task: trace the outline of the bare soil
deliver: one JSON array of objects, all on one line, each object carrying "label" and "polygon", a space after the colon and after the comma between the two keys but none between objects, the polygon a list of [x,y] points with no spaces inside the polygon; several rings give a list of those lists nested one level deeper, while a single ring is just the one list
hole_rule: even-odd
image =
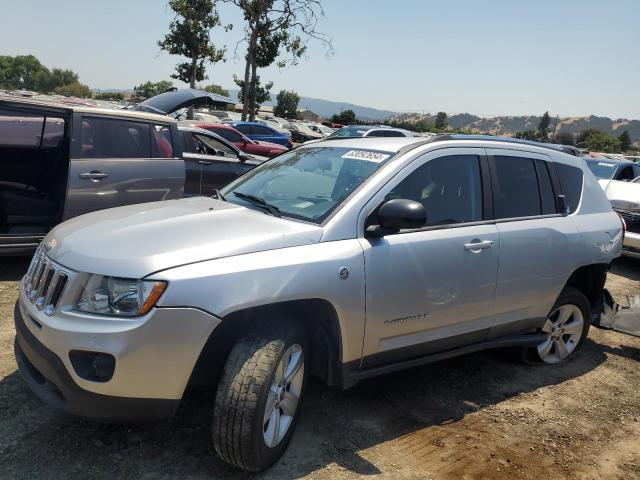
[{"label": "bare soil", "polygon": [[[640,479],[640,338],[592,328],[584,348],[576,358],[558,367],[531,367],[513,361],[507,352],[484,352],[370,380],[344,392],[311,383],[300,425],[284,458],[259,478],[354,478],[362,475],[398,479],[543,479]],[[232,470],[215,457],[209,433],[211,394],[198,391],[189,395],[173,421],[159,424],[113,425],[69,417],[47,407],[32,394],[17,371],[13,353],[13,308],[17,295],[19,278],[26,268],[29,260],[0,258],[0,479],[21,478],[56,479],[77,476],[100,479],[125,478],[163,479],[174,478],[253,478],[248,474]],[[625,302],[625,295],[640,293],[640,262],[623,259],[617,261],[607,283],[617,301]]]}]

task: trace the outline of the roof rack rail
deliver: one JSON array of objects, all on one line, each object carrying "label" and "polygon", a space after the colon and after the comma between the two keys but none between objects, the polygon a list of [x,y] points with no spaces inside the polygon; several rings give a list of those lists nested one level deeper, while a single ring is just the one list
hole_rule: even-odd
[{"label": "roof rack rail", "polygon": [[498,136],[474,134],[470,135],[464,134],[440,134],[421,142],[417,142],[405,147],[407,150],[416,148],[423,145],[436,142],[443,141],[470,140],[478,140],[491,141],[503,143],[515,143],[540,147],[562,152],[578,157],[582,157],[582,153],[579,148],[567,145],[544,143],[529,140]]}]

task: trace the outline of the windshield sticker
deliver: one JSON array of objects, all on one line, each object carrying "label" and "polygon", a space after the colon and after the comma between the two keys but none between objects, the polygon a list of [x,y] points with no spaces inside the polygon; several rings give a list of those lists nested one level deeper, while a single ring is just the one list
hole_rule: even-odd
[{"label": "windshield sticker", "polygon": [[341,158],[347,159],[362,160],[374,162],[379,163],[385,160],[390,157],[390,155],[378,152],[370,151],[352,150],[341,156]]},{"label": "windshield sticker", "polygon": [[598,165],[601,166],[611,167],[611,168],[615,166],[615,165],[607,163],[599,162]]}]

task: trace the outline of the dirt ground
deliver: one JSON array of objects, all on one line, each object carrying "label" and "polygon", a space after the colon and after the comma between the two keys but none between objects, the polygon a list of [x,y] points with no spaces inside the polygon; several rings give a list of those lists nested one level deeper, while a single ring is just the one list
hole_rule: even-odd
[{"label": "dirt ground", "polygon": [[[284,458],[259,478],[354,478],[362,475],[398,479],[538,479],[542,478],[597,479],[640,479],[640,338],[592,328],[584,348],[576,358],[558,367],[529,367],[513,362],[505,352],[487,352],[459,358],[363,382],[345,393],[312,382],[299,427]],[[17,295],[19,278],[27,267],[27,260],[0,258],[0,479],[119,478],[167,479],[172,478],[252,478],[248,474],[232,470],[216,458],[211,446],[207,409],[212,400],[208,393],[191,393],[172,422],[148,425],[110,425],[69,417],[48,408],[29,391],[16,368],[13,353],[13,306]],[[640,262],[623,259],[616,263],[607,285],[619,303],[626,294],[640,293]]]}]

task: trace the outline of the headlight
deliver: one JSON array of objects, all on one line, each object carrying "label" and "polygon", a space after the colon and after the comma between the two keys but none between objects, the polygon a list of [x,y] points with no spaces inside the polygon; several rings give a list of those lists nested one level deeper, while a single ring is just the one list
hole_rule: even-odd
[{"label": "headlight", "polygon": [[90,313],[131,317],[144,315],[154,306],[166,288],[166,282],[118,278],[99,275],[91,275],[78,300],[76,306],[79,310]]}]

